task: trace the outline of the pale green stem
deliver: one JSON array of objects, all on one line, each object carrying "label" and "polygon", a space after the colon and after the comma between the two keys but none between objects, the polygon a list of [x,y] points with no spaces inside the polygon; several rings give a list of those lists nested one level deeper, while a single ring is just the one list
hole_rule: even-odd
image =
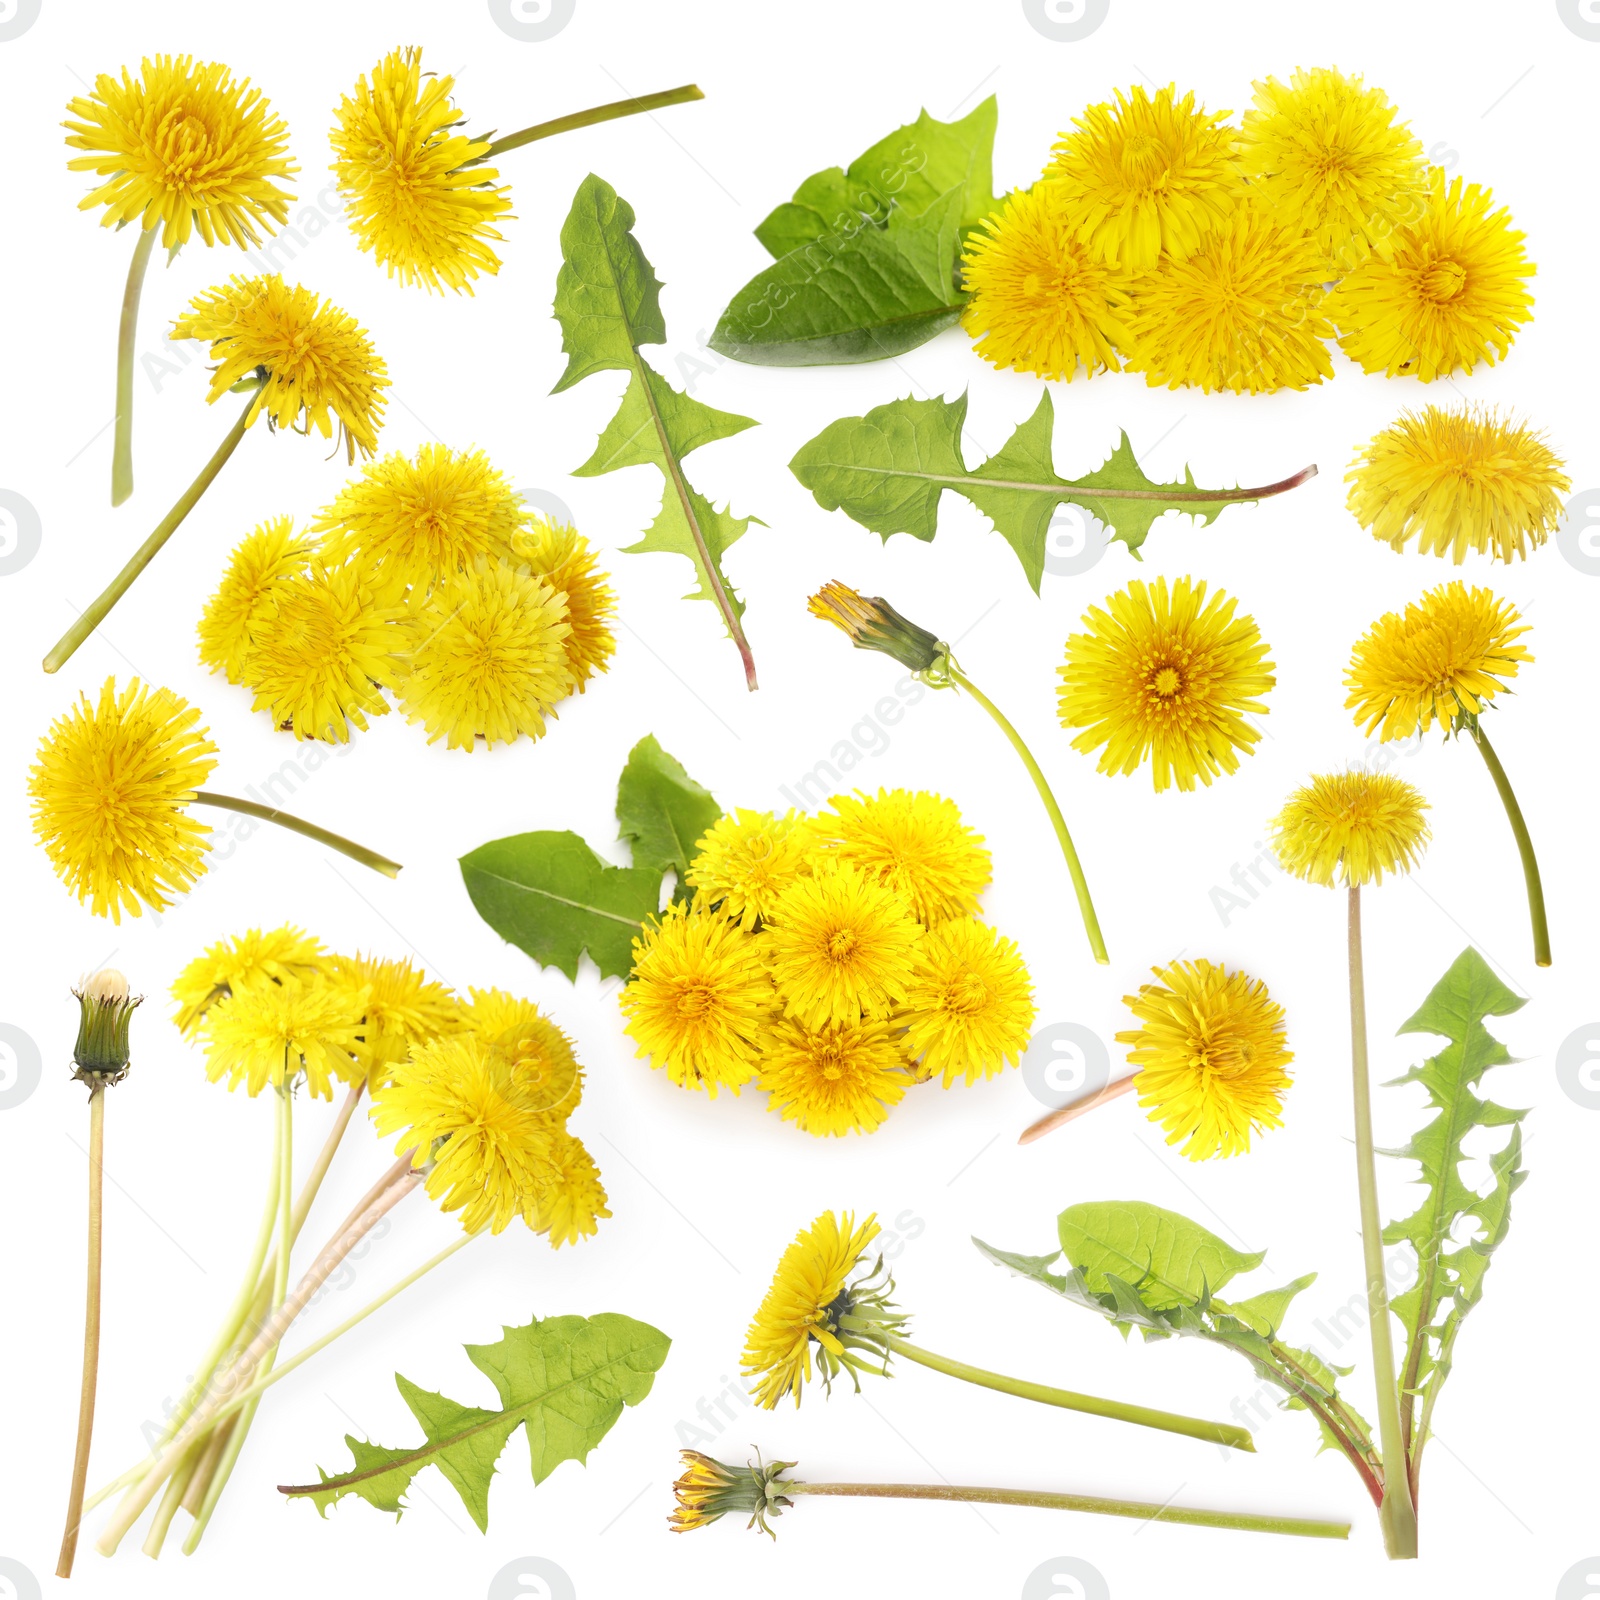
[{"label": "pale green stem", "polygon": [[132,441],[133,375],[138,313],[143,284],[159,228],[141,229],[129,268],[121,311],[118,340],[111,500],[114,507],[126,501],[133,491]]},{"label": "pale green stem", "polygon": [[214,792],[196,790],[192,796],[194,803],[234,812],[272,823],[326,846],[392,879],[402,870],[401,865],[349,839],[276,808]]},{"label": "pale green stem", "polygon": [[1502,764],[1483,730],[1480,722],[1472,731],[1472,736],[1489,771],[1509,820],[1517,846],[1525,880],[1525,886],[1531,921],[1536,965],[1547,968],[1553,963],[1542,881],[1531,837],[1521,809]]},{"label": "pale green stem", "polygon": [[703,99],[705,94],[695,85],[690,84],[673,89],[608,103],[537,124],[494,140],[486,151],[466,166],[489,161],[509,151],[552,136],[616,119]]}]

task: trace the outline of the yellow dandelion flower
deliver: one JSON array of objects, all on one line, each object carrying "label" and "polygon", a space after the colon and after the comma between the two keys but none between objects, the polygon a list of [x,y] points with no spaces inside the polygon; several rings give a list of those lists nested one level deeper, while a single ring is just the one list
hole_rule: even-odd
[{"label": "yellow dandelion flower", "polygon": [[417,612],[417,640],[398,693],[409,720],[425,725],[430,743],[445,737],[448,749],[473,750],[480,736],[490,746],[522,738],[541,739],[557,702],[571,692],[574,682],[564,648],[570,633],[564,600],[545,583],[503,562],[482,563],[472,572],[458,574],[435,588]]},{"label": "yellow dandelion flower", "polygon": [[518,559],[513,542],[528,517],[526,508],[511,484],[481,450],[458,451],[433,443],[421,445],[413,461],[397,451],[365,467],[314,520],[311,531],[322,536],[322,553],[331,566],[357,559],[365,568],[386,568],[422,592],[460,572],[472,570],[479,560]]},{"label": "yellow dandelion flower", "polygon": [[332,1079],[351,1080],[356,1071],[353,1061],[364,996],[314,978],[263,983],[233,992],[213,1006],[207,1015],[207,1077],[214,1083],[227,1077],[230,1090],[243,1084],[249,1097],[257,1096],[266,1086],[290,1086],[303,1070],[310,1094],[330,1099]]},{"label": "yellow dandelion flower", "polygon": [[707,904],[718,904],[726,915],[748,927],[771,918],[779,895],[795,881],[810,871],[817,840],[811,820],[793,809],[782,816],[740,808],[721,816],[695,844],[695,853],[685,880]]},{"label": "yellow dandelion flower", "polygon": [[1311,236],[1279,224],[1254,203],[1242,202],[1185,259],[1170,258],[1131,284],[1124,345],[1127,370],[1144,374],[1149,386],[1196,387],[1205,392],[1261,393],[1303,388],[1332,376],[1332,364],[1324,340],[1333,337],[1333,327],[1322,310],[1324,270]]},{"label": "yellow dandelion flower", "polygon": [[1399,553],[1414,535],[1419,553],[1450,557],[1459,566],[1469,548],[1506,562],[1544,544],[1564,516],[1564,496],[1572,486],[1561,461],[1533,429],[1486,409],[1463,406],[1450,411],[1429,405],[1420,413],[1407,413],[1372,439],[1357,455],[1345,480],[1351,485],[1346,504],[1359,523]]},{"label": "yellow dandelion flower", "polygon": [[535,515],[527,528],[514,536],[515,557],[565,599],[570,633],[566,641],[567,662],[574,675],[577,693],[582,694],[591,678],[607,670],[617,644],[610,626],[616,612],[616,596],[597,566],[598,554],[575,528]]},{"label": "yellow dandelion flower", "polygon": [[992,880],[992,859],[979,833],[964,824],[959,809],[948,799],[924,791],[880,790],[873,797],[862,792],[830,798],[831,812],[815,818],[814,830],[829,845],[831,857],[884,884],[901,899],[916,920],[928,926],[976,912],[982,892]]},{"label": "yellow dandelion flower", "polygon": [[460,1022],[486,1044],[505,1052],[529,1105],[562,1122],[579,1103],[583,1088],[583,1072],[569,1037],[532,1002],[498,989],[470,988],[468,1003],[458,1008]]},{"label": "yellow dandelion flower", "polygon": [[1395,232],[1418,216],[1428,191],[1423,146],[1383,91],[1334,68],[1296,69],[1287,85],[1272,77],[1254,84],[1254,108],[1243,115],[1234,150],[1251,190],[1283,225],[1312,236],[1332,279],[1358,264],[1372,249],[1383,249]]},{"label": "yellow dandelion flower", "polygon": [[799,879],[778,897],[771,926],[763,936],[774,982],[789,1014],[813,1028],[888,1016],[903,1002],[912,976],[915,949],[921,930],[892,888],[848,865],[830,862],[820,865],[814,876]]},{"label": "yellow dandelion flower", "polygon": [[310,550],[309,541],[293,538],[293,518],[285,515],[263,522],[236,547],[215,593],[206,604],[198,628],[201,662],[215,672],[223,672],[231,684],[242,684],[245,659],[250,649],[253,633],[262,621],[273,586],[286,577],[304,575]]},{"label": "yellow dandelion flower", "polygon": [[163,245],[171,251],[198,232],[207,246],[222,242],[244,247],[261,243],[256,227],[284,223],[292,195],[272,181],[297,171],[287,154],[288,130],[259,90],[237,80],[223,64],[198,62],[188,55],[144,58],[137,80],[123,67],[120,79],[104,73],[97,75],[92,93],[69,101],[68,146],[89,153],[69,160],[69,170],[90,172],[107,181],[79,202],[80,210],[105,205],[104,226],[119,226],[137,220],[145,231],[161,228]]},{"label": "yellow dandelion flower", "polygon": [[1273,849],[1279,864],[1293,875],[1326,887],[1338,882],[1354,887],[1381,882],[1384,872],[1399,874],[1411,870],[1419,860],[1430,834],[1424,815],[1428,804],[1413,786],[1389,774],[1354,771],[1316,777],[1291,795],[1273,823]]},{"label": "yellow dandelion flower", "polygon": [[774,1463],[737,1470],[695,1450],[685,1449],[680,1452],[684,1469],[674,1484],[675,1507],[667,1522],[672,1532],[686,1532],[708,1525],[729,1513],[750,1517],[748,1526],[760,1526],[763,1532],[773,1533],[765,1518],[770,1508],[786,1506],[792,1502],[771,1488],[783,1470],[795,1463]]},{"label": "yellow dandelion flower", "polygon": [[1507,209],[1492,210],[1492,191],[1456,178],[1447,183],[1443,170],[1430,167],[1428,200],[1420,219],[1397,233],[1387,249],[1366,259],[1343,277],[1324,307],[1338,329],[1340,347],[1367,372],[1415,376],[1426,382],[1505,357],[1519,326],[1531,320],[1533,301],[1524,281],[1537,271],[1523,249],[1524,233],[1513,230]]},{"label": "yellow dandelion flower", "polygon": [[1225,221],[1241,188],[1229,144],[1231,132],[1224,124],[1229,112],[1205,113],[1191,92],[1179,99],[1172,84],[1151,95],[1137,84],[1124,96],[1090,106],[1055,146],[1044,178],[1060,182],[1064,200],[1079,217],[1079,236],[1097,259],[1133,271],[1149,271],[1163,254],[1180,260],[1197,250],[1206,236]]},{"label": "yellow dandelion flower", "polygon": [[370,1082],[375,1082],[414,1048],[459,1028],[459,1015],[452,993],[405,959],[383,959],[359,955],[352,957],[335,954],[323,967],[330,986],[346,995],[361,1024],[352,1053]]},{"label": "yellow dandelion flower", "polygon": [[1138,1068],[1135,1084],[1140,1104],[1166,1133],[1168,1145],[1184,1144],[1183,1154],[1194,1161],[1249,1152],[1251,1136],[1281,1125],[1282,1097],[1292,1081],[1285,1068],[1291,1060],[1282,1007],[1272,1001],[1263,982],[1202,959],[1153,969],[1157,981],[1124,998],[1140,1027],[1115,1034],[1117,1042],[1130,1046],[1127,1058]]},{"label": "yellow dandelion flower", "polygon": [[389,710],[381,690],[398,686],[411,634],[409,616],[397,583],[354,566],[329,568],[315,562],[307,575],[282,578],[270,590],[243,667],[245,682],[254,693],[253,709],[268,711],[275,725],[293,731],[297,740],[349,741],[352,726],[365,731],[367,713],[378,717]]},{"label": "yellow dandelion flower", "polygon": [[255,929],[212,945],[182,970],[170,990],[180,1009],[173,1020],[182,1033],[191,1037],[198,1031],[210,1007],[233,992],[248,993],[269,984],[305,983],[317,973],[326,956],[319,941],[290,924],[263,932]]},{"label": "yellow dandelion flower", "polygon": [[452,101],[453,77],[422,74],[420,48],[391,51],[339,101],[329,142],[336,158],[332,168],[361,251],[372,253],[392,278],[442,292],[445,287],[472,293],[471,282],[480,274],[496,275],[500,262],[489,241],[503,239],[495,224],[511,212],[507,189],[496,185],[497,169],[476,165],[490,145],[461,133],[462,114]]},{"label": "yellow dandelion flower", "polygon": [[730,917],[697,904],[691,908],[675,902],[633,942],[632,977],[619,998],[628,1033],[644,1055],[682,1088],[705,1087],[714,1099],[719,1087],[739,1088],[754,1077],[774,994],[758,943]]},{"label": "yellow dandelion flower", "polygon": [[1016,944],[971,916],[950,921],[927,932],[917,947],[915,969],[898,1020],[906,1025],[905,1051],[917,1064],[916,1075],[924,1080],[939,1075],[948,1089],[959,1077],[968,1083],[991,1076],[1016,1063],[1029,1042],[1036,1013],[1029,974]]},{"label": "yellow dandelion flower", "polygon": [[1063,728],[1081,728],[1072,745],[1085,754],[1105,745],[1097,770],[1130,775],[1148,758],[1157,793],[1174,783],[1183,791],[1238,769],[1238,751],[1249,752],[1261,736],[1244,718],[1268,710],[1262,698],[1275,682],[1266,646],[1253,619],[1235,615],[1236,602],[1219,590],[1208,599],[1206,584],[1182,576],[1169,590],[1164,577],[1149,585],[1138,579],[1082,618],[1089,631],[1068,637],[1058,711]]},{"label": "yellow dandelion flower", "polygon": [[1128,275],[1095,255],[1079,236],[1081,218],[1060,184],[1044,180],[1031,190],[1014,192],[968,236],[962,262],[963,285],[971,296],[962,315],[962,327],[973,338],[975,351],[997,368],[1034,374],[1046,379],[1069,381],[1081,370],[1086,377],[1120,368],[1117,352]]},{"label": "yellow dandelion flower", "polygon": [[598,1167],[581,1141],[562,1130],[551,1134],[543,1182],[524,1220],[537,1233],[545,1234],[553,1248],[575,1243],[598,1232],[598,1222],[611,1216]]},{"label": "yellow dandelion flower", "polygon": [[889,1023],[874,1021],[832,1024],[815,1031],[792,1018],[776,1019],[765,1041],[756,1085],[770,1094],[772,1107],[804,1131],[820,1137],[875,1131],[904,1096],[908,1081],[905,1058]]},{"label": "yellow dandelion flower", "polygon": [[369,457],[375,450],[390,382],[385,365],[356,319],[301,286],[288,287],[279,274],[247,278],[235,275],[229,283],[197,295],[173,326],[170,338],[207,341],[216,362],[207,401],[214,403],[240,381],[259,376],[261,382],[249,409],[250,425],[264,412],[276,426],[308,433],[313,426],[326,440],[337,435],[352,463],[358,450]]},{"label": "yellow dandelion flower", "polygon": [[40,745],[28,781],[34,831],[54,871],[93,913],[120,923],[122,911],[139,917],[145,904],[160,912],[170,904],[168,896],[186,893],[206,869],[208,827],[189,818],[183,809],[214,770],[216,747],[197,724],[201,713],[167,688],[150,689],[135,678],[121,693],[108,677],[95,704],[83,693],[72,710],[57,719]]},{"label": "yellow dandelion flower", "polygon": [[1513,607],[1486,589],[1470,588],[1457,580],[1429,592],[1402,613],[1385,613],[1355,646],[1345,683],[1350,692],[1346,704],[1364,734],[1379,729],[1380,741],[1407,739],[1426,731],[1437,721],[1447,734],[1475,718],[1532,655],[1517,640],[1529,630]]}]

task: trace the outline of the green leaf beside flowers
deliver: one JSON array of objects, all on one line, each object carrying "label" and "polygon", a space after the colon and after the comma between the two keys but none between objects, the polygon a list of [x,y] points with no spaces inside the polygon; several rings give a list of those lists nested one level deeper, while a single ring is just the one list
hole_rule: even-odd
[{"label": "green leaf beside flowers", "polygon": [[689,776],[679,761],[663,750],[653,734],[640,741],[631,752],[619,780],[616,810],[621,836],[630,846],[634,867],[653,869],[659,877],[669,870],[675,871],[681,882],[694,855],[697,841],[721,816],[721,807],[709,791]]}]

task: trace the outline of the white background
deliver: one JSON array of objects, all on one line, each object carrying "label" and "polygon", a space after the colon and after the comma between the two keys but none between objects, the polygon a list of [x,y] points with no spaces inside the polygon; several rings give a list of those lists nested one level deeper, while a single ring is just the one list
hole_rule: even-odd
[{"label": "white background", "polygon": [[[1,1114],[0,1551],[48,1592],[68,1480],[78,1382],[86,1115],[68,1076],[78,974],[114,962],[150,1000],[135,1020],[135,1072],[109,1103],[105,1344],[92,1485],[129,1462],[229,1297],[268,1161],[268,1107],[212,1087],[168,1020],[171,978],[205,943],[294,919],[336,947],[414,958],[452,985],[500,985],[534,997],[579,1039],[591,1084],[575,1124],[601,1163],[615,1215],[593,1242],[557,1253],[520,1231],[475,1246],[271,1394],[200,1555],[149,1565],[131,1538],[113,1567],[83,1544],[76,1589],[87,1594],[547,1593],[517,1560],[555,1562],[577,1595],[1074,1594],[1034,1569],[1060,1555],[1092,1563],[1112,1595],[1553,1595],[1573,1564],[1596,1556],[1593,1224],[1600,1114],[1561,1090],[1556,1047],[1596,1018],[1593,623],[1600,582],[1548,546],[1523,567],[1469,567],[1523,610],[1536,658],[1493,726],[1545,862],[1557,965],[1535,971],[1513,841],[1476,754],[1434,741],[1396,767],[1433,801],[1436,841],[1416,878],[1369,896],[1370,1005],[1378,1077],[1400,1074],[1432,1041],[1392,1037],[1469,938],[1531,1004],[1496,1026],[1523,1062],[1494,1074],[1493,1097],[1528,1107],[1527,1183],[1461,1344],[1423,1476],[1421,1564],[1391,1569],[1358,1481],[1300,1414],[1261,1422],[1255,1458],[988,1395],[917,1369],[787,1411],[696,1423],[735,1376],[745,1326],[784,1243],[824,1207],[876,1209],[891,1229],[900,1296],[926,1346],[1041,1380],[1219,1418],[1258,1386],[1226,1351],[1135,1342],[981,1261],[967,1237],[1045,1252],[1059,1208],[1089,1198],[1147,1198],[1269,1255],[1259,1286],[1319,1270],[1288,1331],[1357,1369],[1349,1391],[1370,1416],[1365,1336],[1318,1333],[1359,1291],[1340,897],[1280,880],[1224,925],[1212,901],[1292,785],[1371,755],[1341,706],[1348,648],[1374,618],[1456,573],[1375,543],[1343,510],[1342,475],[1356,447],[1408,405],[1470,397],[1516,407],[1548,431],[1580,491],[1595,484],[1592,113],[1600,50],[1564,25],[1554,3],[1304,7],[1113,0],[1105,25],[1077,44],[1046,40],[1016,4],[579,4],[557,38],[518,43],[478,4],[44,4],[36,25],[0,48],[6,274],[1,484],[38,509],[43,548],[0,584],[6,953],[0,1019],[36,1042],[44,1080]],[[1011,552],[964,501],[947,496],[938,541],[880,540],[814,504],[785,463],[824,424],[900,395],[971,392],[969,459],[992,452],[1037,403],[1035,380],[992,372],[954,331],[893,364],[788,372],[723,363],[699,347],[726,301],[766,259],[749,231],[806,173],[852,156],[924,106],[943,119],[999,94],[998,184],[1030,182],[1071,116],[1119,86],[1179,80],[1212,107],[1246,107],[1251,79],[1331,61],[1386,88],[1436,159],[1492,187],[1530,237],[1537,314],[1504,364],[1431,389],[1362,375],[1336,353],[1334,382],[1266,399],[1153,391],[1129,376],[1056,386],[1058,466],[1073,475],[1097,465],[1123,425],[1155,476],[1260,484],[1318,462],[1311,486],[1195,531],[1175,518],[1155,527],[1139,568],[1122,546],[1033,597]],[[191,295],[245,266],[238,251],[193,247],[149,275],[140,330],[134,498],[108,506],[114,334],[129,245],[80,211],[59,124],[67,98],[153,51],[192,51],[254,77],[292,128],[302,244],[285,269],[365,323],[395,380],[382,449],[481,444],[519,485],[558,495],[608,556],[624,618],[615,667],[534,746],[449,753],[393,714],[310,777],[294,807],[407,863],[394,884],[270,828],[237,845],[175,910],[116,928],[75,905],[32,843],[23,785],[35,742],[77,692],[135,672],[198,702],[223,753],[214,786],[239,793],[304,753],[196,662],[193,624],[232,543],[269,514],[310,518],[348,476],[322,445],[258,427],[132,595],[56,678],[38,671],[42,652],[157,520],[227,428],[194,347],[167,347],[162,331]],[[1201,954],[1249,969],[1286,1005],[1297,1063],[1284,1126],[1243,1160],[1191,1166],[1125,1101],[1020,1152],[1013,1138],[1041,1110],[1019,1071],[970,1090],[914,1093],[875,1137],[818,1142],[743,1099],[690,1097],[631,1056],[610,984],[538,970],[474,916],[455,859],[487,838],[571,826],[616,860],[613,785],[629,747],[651,731],[726,803],[766,808],[845,740],[868,749],[849,779],[948,793],[995,849],[987,914],[1025,946],[1045,1023],[1074,1022],[1109,1040],[1150,963]],[[762,519],[730,555],[763,685],[750,696],[710,606],[684,603],[685,563],[615,555],[650,520],[661,484],[649,470],[571,480],[615,406],[621,374],[549,395],[562,364],[551,304],[561,217],[590,169],[634,203],[671,332],[655,361],[704,400],[764,424],[691,459],[700,489]],[[485,1538],[432,1471],[400,1525],[353,1500],[322,1521],[272,1488],[345,1462],[345,1431],[399,1445],[417,1436],[390,1374],[479,1403],[489,1391],[459,1349],[534,1315],[609,1310],[655,1322],[675,1343],[653,1392],[594,1453],[533,1491],[520,1439],[506,1453]],[[504,160],[515,203],[499,277],[445,299],[396,286],[353,247],[325,178],[330,107],[384,51],[412,41],[447,72],[472,127],[502,129],[695,78],[706,102],[563,137]],[[1203,575],[1256,616],[1278,668],[1264,742],[1239,774],[1191,795],[1098,775],[1054,723],[1055,666],[1078,615],[1133,575]],[[776,1549],[729,1521],[685,1539],[666,1533],[676,1447],[693,1424],[722,1455],[800,1458],[802,1475],[1012,1484],[1354,1519],[1348,1546],[1014,1510],[814,1502],[785,1517]],[[956,696],[928,697],[883,738],[861,722],[899,673],[805,616],[804,598],[830,576],[882,595],[942,635],[1036,744],[1084,851],[1114,962],[1094,967],[1043,814],[992,726]],[[451,1237],[452,1225],[415,1200],[305,1327],[329,1326]],[[329,1225],[389,1157],[356,1128],[311,1225]],[[1379,1093],[1379,1144],[1401,1144],[1421,1115],[1413,1089]],[[1386,1213],[1411,1209],[1408,1166],[1384,1165]],[[308,1157],[331,1113],[302,1106],[298,1148]]]}]

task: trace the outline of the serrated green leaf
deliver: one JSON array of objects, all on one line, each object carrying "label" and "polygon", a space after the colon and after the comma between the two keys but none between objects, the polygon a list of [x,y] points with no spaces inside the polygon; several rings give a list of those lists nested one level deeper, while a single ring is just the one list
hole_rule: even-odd
[{"label": "serrated green leaf", "polygon": [[964,496],[986,515],[1017,556],[1034,591],[1040,591],[1051,521],[1059,504],[1073,504],[1089,512],[1136,555],[1156,520],[1170,511],[1191,516],[1202,526],[1214,520],[1226,506],[1253,501],[1291,489],[1315,474],[1314,466],[1276,484],[1246,489],[1200,490],[1187,467],[1182,480],[1159,484],[1145,475],[1125,434],[1104,464],[1076,480],[1058,476],[1053,461],[1053,403],[1046,389],[1032,415],[1014,431],[1001,450],[976,467],[967,468],[960,448],[968,398],[892,401],[860,416],[838,419],[801,448],[789,463],[792,471],[825,510],[843,509],[854,521],[886,538],[899,531],[927,541],[935,537],[939,501],[946,488]]},{"label": "serrated green leaf", "polygon": [[1228,1312],[1266,1338],[1276,1338],[1289,1306],[1296,1297],[1317,1280],[1317,1273],[1310,1273],[1276,1289],[1264,1292],[1245,1300],[1225,1303],[1218,1301],[1214,1303],[1218,1309]]},{"label": "serrated green leaf", "polygon": [[319,1483],[280,1487],[285,1496],[310,1499],[322,1514],[345,1495],[356,1494],[379,1509],[401,1515],[412,1480],[425,1466],[438,1466],[459,1494],[480,1531],[487,1532],[489,1490],[499,1457],[512,1432],[521,1426],[528,1444],[534,1483],[541,1483],[566,1460],[584,1461],[628,1406],[639,1405],[648,1394],[671,1344],[658,1329],[615,1313],[588,1317],[565,1316],[534,1320],[525,1327],[506,1327],[497,1344],[465,1347],[470,1360],[493,1383],[500,1403],[496,1410],[466,1406],[419,1388],[397,1373],[396,1385],[425,1432],[425,1444],[411,1449],[391,1449],[345,1436],[353,1457],[352,1470],[331,1477],[319,1467]]},{"label": "serrated green leaf", "polygon": [[496,932],[544,966],[553,966],[575,979],[580,956],[586,952],[604,976],[626,976],[631,969],[631,946],[645,919],[659,909],[662,873],[642,867],[621,868],[605,863],[577,833],[542,831],[511,836],[486,843],[459,859],[462,876],[476,911]]},{"label": "serrated green leaf", "polygon": [[1243,1253],[1189,1219],[1144,1202],[1090,1202],[1067,1208],[1056,1221],[1064,1259],[1082,1272],[1091,1290],[1102,1291],[1111,1273],[1136,1286],[1144,1303],[1155,1310],[1199,1302],[1242,1272],[1252,1271],[1264,1258],[1264,1252]]},{"label": "serrated green leaf", "polygon": [[648,735],[632,749],[619,780],[616,808],[621,837],[629,844],[634,866],[656,872],[658,881],[669,868],[676,871],[681,882],[695,853],[696,842],[721,816],[721,808],[712,794],[688,775],[680,763],[663,749],[653,735]]}]

